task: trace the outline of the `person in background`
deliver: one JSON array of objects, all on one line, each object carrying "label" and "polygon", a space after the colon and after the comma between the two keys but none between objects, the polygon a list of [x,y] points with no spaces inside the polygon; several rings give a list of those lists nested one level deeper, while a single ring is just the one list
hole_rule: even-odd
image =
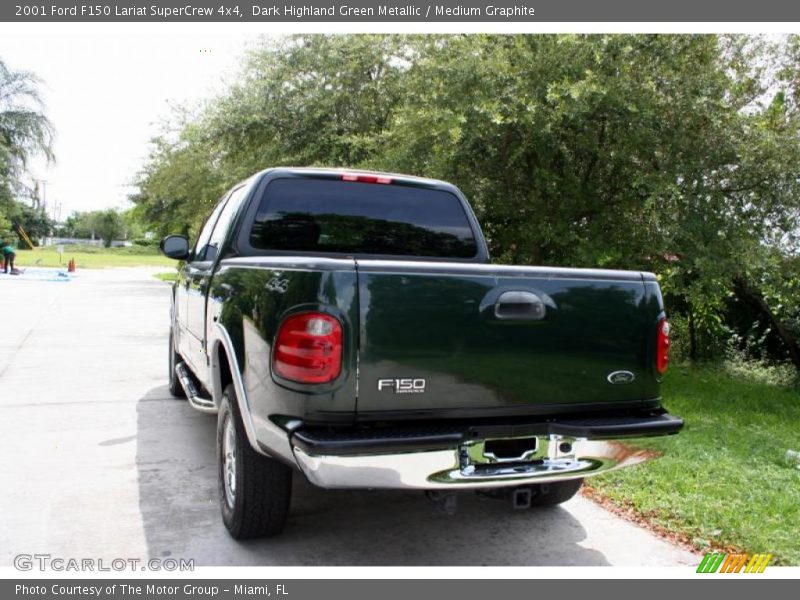
[{"label": "person in background", "polygon": [[17,272],[14,264],[16,256],[13,245],[4,241],[0,243],[0,245],[2,252],[4,273],[9,274],[9,266],[12,274],[16,274]]}]

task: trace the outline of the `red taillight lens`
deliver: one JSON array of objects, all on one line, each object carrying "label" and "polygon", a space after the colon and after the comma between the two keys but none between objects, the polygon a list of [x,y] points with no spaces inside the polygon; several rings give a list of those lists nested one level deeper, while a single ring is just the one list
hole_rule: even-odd
[{"label": "red taillight lens", "polygon": [[273,370],[277,375],[296,382],[313,384],[330,382],[338,376],[341,370],[342,344],[342,326],[337,319],[326,314],[313,312],[293,315],[285,319],[280,326],[273,350]]},{"label": "red taillight lens", "polygon": [[365,174],[342,174],[342,180],[346,181],[367,183],[386,184],[391,184],[393,180],[389,177]]},{"label": "red taillight lens", "polygon": [[656,369],[659,374],[663,374],[666,370],[669,362],[668,354],[669,344],[670,346],[669,336],[670,326],[666,319],[661,319],[657,325],[656,350]]}]

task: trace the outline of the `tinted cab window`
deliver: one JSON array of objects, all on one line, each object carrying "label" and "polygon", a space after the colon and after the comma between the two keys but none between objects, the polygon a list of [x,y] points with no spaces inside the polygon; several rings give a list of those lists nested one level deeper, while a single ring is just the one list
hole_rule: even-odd
[{"label": "tinted cab window", "polygon": [[246,194],[247,186],[243,185],[233,190],[219,215],[207,245],[205,253],[205,260],[214,261],[228,233],[231,223],[239,208]]},{"label": "tinted cab window", "polygon": [[214,261],[221,246],[224,241],[231,223],[246,194],[247,186],[242,185],[231,192],[219,202],[203,227],[196,243],[193,259],[195,261]]},{"label": "tinted cab window", "polygon": [[192,262],[201,262],[207,260],[206,257],[209,241],[215,225],[224,207],[227,200],[227,196],[220,200],[204,224],[197,239],[191,258]]},{"label": "tinted cab window", "polygon": [[462,258],[475,258],[478,248],[470,222],[459,198],[448,191],[391,184],[377,184],[326,179],[298,178],[275,179],[268,185],[260,202],[249,237],[252,248],[267,250]]}]

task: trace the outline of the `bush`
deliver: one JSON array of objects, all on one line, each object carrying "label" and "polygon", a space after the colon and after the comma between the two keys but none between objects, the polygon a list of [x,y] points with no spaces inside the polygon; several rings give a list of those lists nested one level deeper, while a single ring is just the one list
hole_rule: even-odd
[{"label": "bush", "polygon": [[695,321],[695,356],[691,357],[691,346],[689,320],[687,316],[678,312],[667,315],[670,325],[670,357],[677,362],[689,361],[693,358],[700,362],[718,362],[726,356],[734,341],[735,337],[732,331],[719,320],[709,327],[707,323]]},{"label": "bush", "polygon": [[722,366],[723,370],[733,377],[770,385],[800,389],[800,373],[791,364],[771,362],[772,361],[748,359],[744,352],[730,350],[727,357]]},{"label": "bush", "polygon": [[134,246],[122,247],[118,247],[102,250],[116,254],[129,255],[158,255],[160,252],[157,245],[149,245],[145,246],[139,245],[132,245]]}]

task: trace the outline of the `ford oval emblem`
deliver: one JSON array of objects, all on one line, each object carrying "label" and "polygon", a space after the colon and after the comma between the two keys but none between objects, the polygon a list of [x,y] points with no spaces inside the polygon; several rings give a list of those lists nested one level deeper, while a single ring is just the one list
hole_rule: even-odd
[{"label": "ford oval emblem", "polygon": [[615,385],[620,384],[627,384],[631,383],[635,380],[635,376],[632,372],[624,370],[618,370],[620,371],[615,371],[609,374],[607,377],[608,382]]}]

